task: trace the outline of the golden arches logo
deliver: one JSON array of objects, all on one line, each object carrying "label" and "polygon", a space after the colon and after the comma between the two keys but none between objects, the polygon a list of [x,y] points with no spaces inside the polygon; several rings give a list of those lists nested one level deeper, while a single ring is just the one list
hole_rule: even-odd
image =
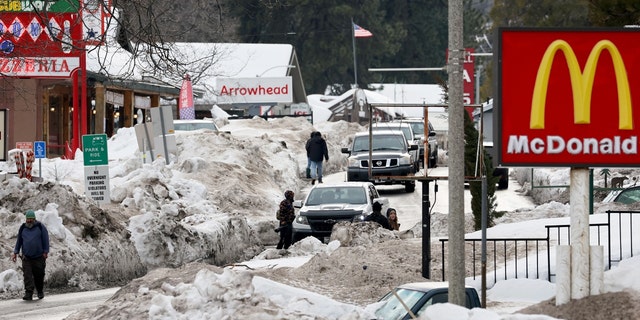
[{"label": "golden arches logo", "polygon": [[583,72],[580,67],[575,54],[570,45],[565,40],[555,40],[547,47],[539,67],[535,83],[532,100],[530,124],[530,129],[544,129],[545,107],[548,85],[552,64],[557,52],[562,51],[566,59],[569,71],[574,103],[574,124],[590,124],[591,99],[596,69],[602,51],[607,50],[612,57],[617,86],[619,107],[619,130],[633,130],[631,96],[627,74],[623,60],[616,46],[610,40],[601,40],[591,49]]}]

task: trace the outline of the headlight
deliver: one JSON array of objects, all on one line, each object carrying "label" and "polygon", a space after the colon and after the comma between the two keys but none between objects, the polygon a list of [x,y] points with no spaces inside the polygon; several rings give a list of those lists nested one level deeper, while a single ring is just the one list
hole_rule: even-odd
[{"label": "headlight", "polygon": [[296,219],[296,223],[305,225],[309,225],[309,224],[308,220],[306,216],[299,215]]},{"label": "headlight", "polygon": [[358,222],[363,222],[365,217],[363,214],[358,214],[360,215],[355,215],[352,220],[353,223]]},{"label": "headlight", "polygon": [[411,164],[411,156],[409,155],[403,155],[403,156],[399,158],[399,164],[402,165],[407,165]]},{"label": "headlight", "polygon": [[348,167],[359,167],[359,163],[360,161],[355,157],[351,157],[349,158],[348,159]]}]

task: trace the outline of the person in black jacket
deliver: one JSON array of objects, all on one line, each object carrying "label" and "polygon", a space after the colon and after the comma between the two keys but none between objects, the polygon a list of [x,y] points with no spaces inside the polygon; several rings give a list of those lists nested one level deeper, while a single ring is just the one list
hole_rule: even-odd
[{"label": "person in black jacket", "polygon": [[50,247],[48,231],[44,225],[36,220],[36,216],[34,210],[27,210],[25,215],[26,221],[19,229],[15,247],[11,259],[13,262],[17,262],[18,254],[22,251],[21,257],[24,280],[25,294],[22,299],[25,300],[31,300],[35,289],[37,290],[37,296],[40,300],[44,298],[44,290],[43,292],[46,263]]},{"label": "person in black jacket", "polygon": [[277,230],[280,234],[280,238],[276,248],[279,249],[288,249],[292,242],[292,224],[295,218],[295,213],[293,205],[294,197],[294,191],[288,190],[284,192],[285,199],[280,202],[277,218],[279,221],[279,227]]},{"label": "person in black jacket", "polygon": [[371,214],[364,218],[364,221],[371,221],[376,222],[382,226],[383,227],[389,230],[392,230],[388,220],[385,216],[383,216],[381,212],[382,208],[382,204],[381,204],[377,201],[372,204],[372,210],[373,210]]},{"label": "person in black jacket", "polygon": [[311,167],[310,169],[311,163],[309,151],[309,147],[312,140],[315,136],[317,132],[316,131],[312,131],[309,138],[306,143],[305,148],[307,151],[307,158],[306,177],[307,179],[311,178]]},{"label": "person in black jacket", "polygon": [[315,132],[315,136],[310,139],[307,144],[306,147],[307,154],[311,164],[310,167],[311,171],[312,185],[315,184],[317,178],[319,183],[323,183],[322,178],[323,166],[322,168],[323,161],[323,157],[327,162],[329,159],[327,145],[320,132]]}]

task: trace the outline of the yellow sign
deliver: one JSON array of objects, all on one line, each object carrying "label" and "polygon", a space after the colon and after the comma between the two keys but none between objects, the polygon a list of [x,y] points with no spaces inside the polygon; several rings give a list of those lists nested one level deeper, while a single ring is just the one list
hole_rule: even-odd
[{"label": "yellow sign", "polygon": [[631,96],[626,69],[622,58],[616,46],[610,40],[601,40],[593,47],[588,57],[584,70],[581,70],[575,54],[570,45],[565,40],[554,40],[547,48],[538,69],[532,99],[530,129],[544,129],[545,107],[549,78],[553,61],[557,52],[562,51],[566,59],[569,71],[574,105],[574,124],[590,124],[591,97],[597,64],[601,54],[604,50],[608,51],[612,57],[616,78],[619,107],[619,130],[633,130]]}]

